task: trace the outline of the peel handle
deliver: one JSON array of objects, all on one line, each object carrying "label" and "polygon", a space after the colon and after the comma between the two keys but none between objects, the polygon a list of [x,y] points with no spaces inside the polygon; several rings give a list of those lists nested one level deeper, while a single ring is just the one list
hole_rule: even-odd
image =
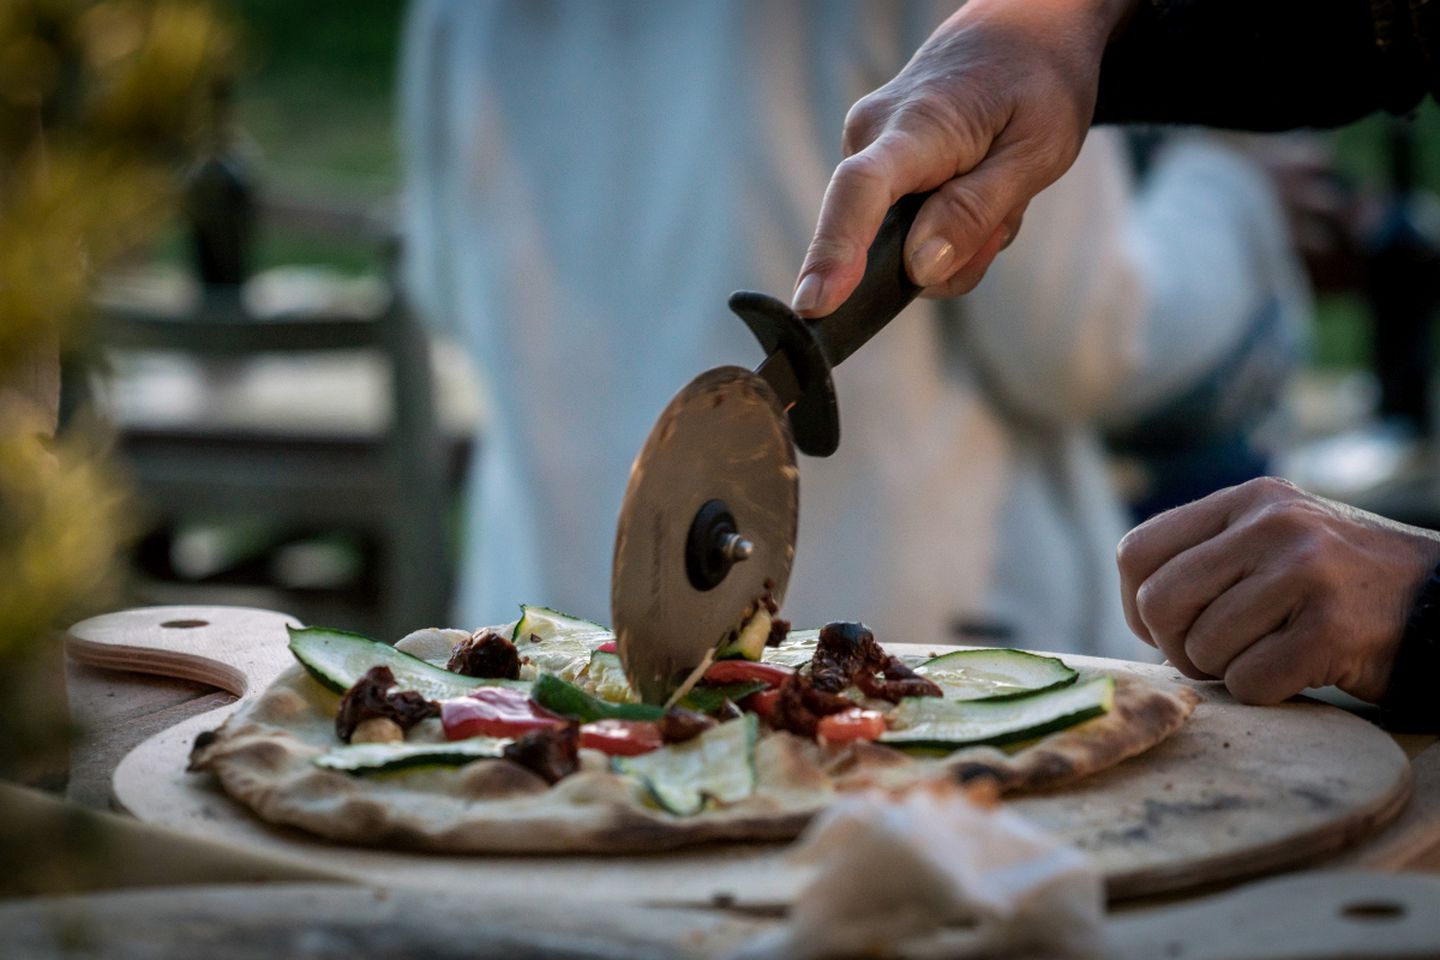
[{"label": "peel handle", "polygon": [[848,299],[830,315],[809,322],[831,366],[837,366],[872,338],[919,295],[921,288],[910,280],[905,267],[903,254],[905,239],[923,203],[934,191],[903,196],[888,211],[868,252],[865,272],[858,286]]}]

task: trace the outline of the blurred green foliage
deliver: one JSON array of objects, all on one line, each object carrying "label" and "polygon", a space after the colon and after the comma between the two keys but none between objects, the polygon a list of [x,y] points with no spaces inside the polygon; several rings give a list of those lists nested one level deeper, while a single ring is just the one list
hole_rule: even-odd
[{"label": "blurred green foliage", "polygon": [[286,192],[307,193],[352,202],[366,202],[393,192],[398,180],[398,155],[393,124],[393,99],[405,1],[401,0],[311,0],[231,0],[242,29],[246,57],[241,76],[240,119],[261,147],[267,180]]},{"label": "blurred green foliage", "polygon": [[54,368],[58,353],[81,349],[91,333],[86,324],[95,275],[148,239],[176,204],[179,174],[197,146],[217,72],[225,69],[231,52],[229,30],[203,0],[5,0],[0,5],[0,400],[0,523],[0,703],[0,775],[21,768],[63,740],[63,707],[30,680],[53,647],[52,629],[103,602],[117,545],[127,532],[124,498],[93,449],[79,433],[53,440],[50,403],[36,388],[36,372]]}]

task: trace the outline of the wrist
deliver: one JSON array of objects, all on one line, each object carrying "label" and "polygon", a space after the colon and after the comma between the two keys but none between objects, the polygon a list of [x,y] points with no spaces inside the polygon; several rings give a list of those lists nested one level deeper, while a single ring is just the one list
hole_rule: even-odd
[{"label": "wrist", "polygon": [[1384,725],[1391,730],[1432,732],[1440,728],[1440,707],[1435,696],[1435,681],[1440,678],[1440,567],[1436,567],[1429,574],[1417,593],[1398,644],[1383,695],[1379,699]]}]

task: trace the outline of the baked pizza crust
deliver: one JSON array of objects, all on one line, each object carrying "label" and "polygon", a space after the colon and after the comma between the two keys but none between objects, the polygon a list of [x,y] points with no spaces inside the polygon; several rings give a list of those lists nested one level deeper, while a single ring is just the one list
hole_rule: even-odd
[{"label": "baked pizza crust", "polygon": [[[285,672],[259,697],[243,706],[192,755],[192,770],[214,773],[227,793],[268,822],[296,827],[340,842],[461,853],[642,853],[716,841],[767,841],[793,838],[838,792],[872,786],[898,788],[935,778],[968,782],[988,778],[1002,795],[1056,787],[1107,768],[1153,747],[1178,730],[1200,699],[1190,688],[1117,674],[1113,709],[1107,714],[1010,750],[975,746],[936,760],[917,760],[885,747],[862,743],[829,749],[784,732],[763,735],[756,748],[757,790],[740,803],[682,818],[649,805],[642,786],[610,770],[605,756],[582,749],[580,771],[551,786],[531,772],[506,760],[478,760],[462,767],[421,768],[360,777],[316,767],[311,760],[335,746],[334,717],[340,699],[296,666]],[[459,631],[426,630],[409,636],[400,647],[442,665]],[[409,738],[444,739],[437,719],[413,729]]]}]

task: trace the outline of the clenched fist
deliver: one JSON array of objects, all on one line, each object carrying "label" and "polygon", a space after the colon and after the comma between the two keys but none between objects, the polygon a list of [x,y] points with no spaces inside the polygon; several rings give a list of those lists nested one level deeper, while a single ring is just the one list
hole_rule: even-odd
[{"label": "clenched fist", "polygon": [[1128,533],[1117,550],[1125,612],[1130,628],[1144,641],[1158,647],[1183,674],[1194,679],[1221,679],[1240,701],[1263,704],[1281,701],[1308,687],[1334,685],[1361,699],[1376,703],[1385,691],[1416,592],[1440,562],[1440,534],[1404,525],[1305,492],[1282,480],[1262,477],[1157,516]]}]

